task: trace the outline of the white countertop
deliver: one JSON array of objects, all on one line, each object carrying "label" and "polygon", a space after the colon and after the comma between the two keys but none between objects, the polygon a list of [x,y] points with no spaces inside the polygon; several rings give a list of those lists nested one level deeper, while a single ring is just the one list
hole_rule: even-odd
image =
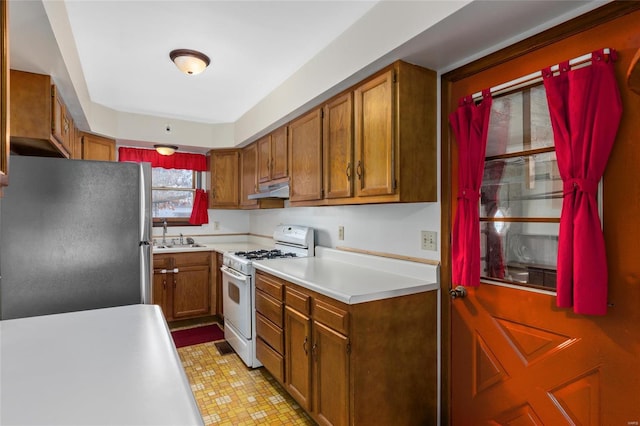
[{"label": "white countertop", "polygon": [[316,247],[316,257],[292,258],[254,261],[253,265],[258,269],[345,303],[355,304],[439,289],[439,266],[354,253],[342,252],[338,250]]},{"label": "white countertop", "polygon": [[222,253],[226,252],[245,251],[249,251],[263,249],[272,249],[274,245],[269,245],[261,243],[249,242],[220,242],[218,243],[198,243],[202,247],[179,247],[163,248],[153,247],[153,253],[156,254],[188,252],[211,251],[216,251]]},{"label": "white countertop", "polygon": [[132,305],[119,307],[0,321],[0,425],[203,425],[202,419],[160,308],[155,305]]}]

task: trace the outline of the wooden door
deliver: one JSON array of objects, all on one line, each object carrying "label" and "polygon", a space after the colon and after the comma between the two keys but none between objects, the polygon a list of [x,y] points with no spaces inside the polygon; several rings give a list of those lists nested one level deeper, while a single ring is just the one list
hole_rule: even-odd
[{"label": "wooden door", "polygon": [[276,180],[286,178],[288,175],[288,157],[287,134],[287,127],[285,125],[271,133],[271,179]]},{"label": "wooden door", "polygon": [[349,92],[330,101],[324,108],[323,127],[324,177],[325,198],[338,198],[351,197],[353,193],[353,178],[355,172],[353,165],[353,94]]},{"label": "wooden door", "polygon": [[318,423],[322,425],[332,425],[337,426],[349,424],[349,361],[348,338],[316,321],[313,328],[314,344],[312,348],[314,360],[314,373],[313,377],[315,401],[314,410]]},{"label": "wooden door", "polygon": [[290,201],[318,200],[322,198],[322,118],[321,109],[317,108],[290,123],[289,129],[290,193]]},{"label": "wooden door", "polygon": [[311,407],[311,329],[309,317],[287,306],[284,313],[285,347],[285,386],[288,391],[305,410],[310,411]]},{"label": "wooden door", "polygon": [[179,267],[179,272],[174,273],[173,300],[173,317],[177,319],[200,316],[209,314],[210,292],[209,265],[204,265],[200,266],[195,266]]},{"label": "wooden door", "polygon": [[239,150],[232,149],[230,150],[214,150],[210,151],[211,188],[210,204],[210,208],[236,208],[239,204]]},{"label": "wooden door", "polygon": [[394,194],[394,117],[395,113],[394,78],[394,70],[389,70],[366,82],[354,90],[355,104],[355,171],[356,175],[355,190],[356,196],[366,196]]},{"label": "wooden door", "polygon": [[257,143],[252,143],[252,144],[244,148],[241,155],[241,174],[240,187],[241,185],[240,205],[245,208],[249,208],[256,207],[258,204],[257,200],[249,199],[248,196],[258,192],[257,177],[257,167],[258,163],[257,159],[258,147]]},{"label": "wooden door", "polygon": [[[604,177],[603,227],[608,261],[608,312],[604,317],[575,315],[570,309],[557,309],[554,293],[485,283],[476,289],[469,289],[467,297],[444,302],[445,313],[450,309],[450,337],[446,328],[443,334],[445,342],[450,338],[451,346],[443,349],[443,359],[450,359],[449,368],[444,370],[444,384],[449,373],[451,386],[450,410],[442,413],[454,425],[486,424],[552,425],[561,424],[590,425],[634,425],[640,422],[638,391],[640,387],[640,309],[640,264],[637,260],[640,253],[640,198],[628,196],[629,182],[640,182],[640,170],[629,165],[640,161],[640,149],[638,145],[640,98],[624,87],[624,74],[634,53],[640,46],[637,28],[640,17],[640,6],[615,2],[566,25],[551,30],[499,53],[443,76],[443,93],[451,93],[444,117],[455,108],[460,97],[603,47],[616,48],[620,57],[615,66],[623,104],[623,116]],[[450,232],[456,205],[456,145],[443,122],[443,233]],[[450,246],[443,240],[443,283],[450,284]],[[449,395],[444,389],[445,408]]]}]

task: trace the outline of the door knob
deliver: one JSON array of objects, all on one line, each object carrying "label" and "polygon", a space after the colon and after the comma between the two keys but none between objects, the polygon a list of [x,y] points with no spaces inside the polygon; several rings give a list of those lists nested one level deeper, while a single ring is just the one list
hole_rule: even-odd
[{"label": "door knob", "polygon": [[454,299],[459,298],[463,298],[467,296],[467,291],[465,287],[461,286],[458,286],[449,290],[449,293],[453,300]]}]

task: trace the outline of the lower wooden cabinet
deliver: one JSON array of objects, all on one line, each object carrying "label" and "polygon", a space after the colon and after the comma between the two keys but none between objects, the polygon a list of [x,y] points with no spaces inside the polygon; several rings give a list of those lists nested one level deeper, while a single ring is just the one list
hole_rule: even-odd
[{"label": "lower wooden cabinet", "polygon": [[[284,286],[284,303],[281,332],[284,336],[284,350],[278,351],[266,341],[280,341],[258,325],[258,358],[276,378],[284,376],[284,387],[319,425],[354,425],[387,424],[402,425],[437,424],[437,292],[428,292],[357,304],[349,305],[262,272],[258,271],[256,281],[257,293],[261,292],[259,283],[277,282]],[[258,307],[258,324],[264,316]],[[284,362],[284,372],[281,368],[280,356]],[[270,320],[265,321],[273,327]]]},{"label": "lower wooden cabinet", "polygon": [[211,295],[210,252],[194,252],[189,253],[158,254],[154,255],[153,298],[153,303],[160,305],[167,321],[211,315]]}]

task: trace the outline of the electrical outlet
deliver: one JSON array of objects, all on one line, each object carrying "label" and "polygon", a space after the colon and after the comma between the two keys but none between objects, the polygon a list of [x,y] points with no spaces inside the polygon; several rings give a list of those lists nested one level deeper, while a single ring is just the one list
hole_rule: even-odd
[{"label": "electrical outlet", "polygon": [[421,246],[422,250],[426,250],[437,251],[437,232],[433,231],[421,231]]},{"label": "electrical outlet", "polygon": [[214,221],[213,224],[214,230],[218,230],[220,229],[220,225],[218,221]]},{"label": "electrical outlet", "polygon": [[338,231],[338,239],[340,240],[344,240],[344,226],[339,226]]}]

